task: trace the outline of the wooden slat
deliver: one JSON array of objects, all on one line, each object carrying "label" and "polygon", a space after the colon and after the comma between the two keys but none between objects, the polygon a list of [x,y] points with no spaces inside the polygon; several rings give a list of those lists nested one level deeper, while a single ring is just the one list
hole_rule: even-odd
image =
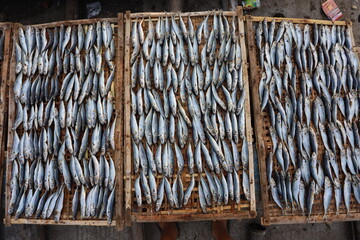
[{"label": "wooden slat", "polygon": [[237,12],[233,11],[234,12],[226,11],[202,11],[200,12],[180,13],[176,12],[170,13],[172,12],[148,12],[134,13],[130,13],[130,17],[133,19],[140,18],[146,18],[144,19],[151,17],[151,18],[162,17],[169,16],[167,17],[173,16],[178,17],[179,15],[182,16],[188,16],[190,15],[192,17],[201,16],[205,16],[209,14],[213,14],[214,12],[218,14],[221,13],[225,16],[235,16]]},{"label": "wooden slat", "polygon": [[[4,132],[7,132],[7,120],[6,116],[8,115],[7,92],[7,88],[9,73],[10,58],[11,52],[11,36],[13,23],[6,23],[4,24],[0,24],[0,28],[5,32],[2,66],[1,66],[0,99],[0,160],[1,158],[0,165],[0,189],[3,190],[3,177],[5,165],[5,160],[4,162],[5,157],[6,145],[7,134],[4,134]],[[2,206],[2,199],[0,195],[0,206]]]},{"label": "wooden slat", "polygon": [[11,224],[31,224],[50,225],[69,225],[98,226],[116,226],[116,221],[113,221],[111,225],[108,224],[107,221],[91,220],[60,220],[57,224],[54,220],[50,219],[45,220],[35,219],[29,219],[21,218],[23,219],[14,220],[16,219],[11,219]]},{"label": "wooden slat", "polygon": [[[266,158],[266,154],[263,137],[264,133],[263,124],[261,124],[263,120],[260,114],[255,114],[261,112],[260,105],[260,100],[258,96],[258,85],[260,77],[260,70],[257,64],[257,57],[255,41],[252,20],[252,16],[246,16],[247,42],[249,57],[250,72],[251,90],[252,97],[251,106],[253,111],[254,125],[254,130],[256,142],[256,146],[258,157],[258,162],[260,170],[260,173],[266,173],[266,164],[265,160]],[[268,204],[268,196],[266,174],[260,174],[261,192],[263,208],[264,209],[263,214],[264,222],[267,223],[268,219],[268,211],[266,211]]]},{"label": "wooden slat", "polygon": [[249,66],[247,60],[247,51],[245,41],[245,35],[243,9],[239,6],[237,9],[238,22],[239,30],[240,43],[242,54],[242,62],[243,78],[247,80],[244,81],[246,94],[245,107],[246,135],[249,145],[249,173],[250,189],[251,197],[250,210],[253,217],[256,217],[256,207],[255,190],[254,167],[253,142],[253,136],[252,119],[250,103],[250,92],[249,83],[248,68]]},{"label": "wooden slat", "polygon": [[72,20],[60,21],[48,23],[34,24],[29,26],[40,28],[52,28],[57,27],[61,25],[70,26],[72,26],[80,24],[91,24],[98,21],[108,21],[112,23],[117,23],[119,19],[115,18],[93,18],[91,19],[86,19]]},{"label": "wooden slat", "polygon": [[124,226],[123,212],[124,208],[123,207],[123,126],[124,122],[123,121],[123,83],[124,85],[123,76],[124,44],[124,24],[123,13],[119,13],[118,16],[117,50],[116,55],[116,68],[115,95],[116,124],[116,130],[115,134],[116,144],[115,158],[116,168],[116,180],[117,184],[116,189],[116,224],[117,230],[121,231]]},{"label": "wooden slat", "polygon": [[255,217],[252,212],[243,212],[234,214],[228,213],[205,213],[207,214],[193,212],[195,213],[193,214],[188,214],[176,215],[170,214],[166,215],[162,214],[146,215],[133,215],[131,219],[132,219],[133,222],[182,222],[193,221],[214,220],[226,220],[237,219],[237,220],[244,219],[253,218]]},{"label": "wooden slat", "polygon": [[124,189],[125,193],[125,225],[130,227],[131,223],[132,192],[131,179],[132,168],[131,159],[131,144],[130,121],[130,115],[131,111],[130,107],[131,103],[130,90],[130,29],[130,11],[126,11],[125,21],[125,45],[124,82],[125,89],[124,90],[124,102],[125,106],[124,119],[124,136],[125,140],[124,141],[124,155],[125,153],[124,162],[124,171],[125,185]]},{"label": "wooden slat", "polygon": [[319,24],[326,25],[347,25],[347,22],[345,21],[333,21],[329,20],[311,19],[293,18],[289,18],[273,17],[255,16],[249,16],[249,21],[251,18],[251,21],[256,22],[262,21],[265,17],[270,23],[270,21],[275,20],[275,22],[281,22],[282,20],[287,21],[292,21],[293,23],[300,24],[316,24],[314,23],[321,25]]},{"label": "wooden slat", "polygon": [[[311,216],[311,219],[308,219],[307,216],[287,216],[271,217],[270,219],[270,223],[273,224],[286,224],[307,223],[317,223],[328,222],[326,223],[345,221],[359,221],[360,219],[360,214],[351,214],[347,216],[346,214],[341,214],[337,215],[333,215],[329,216],[325,219],[324,220],[323,215],[315,215]],[[263,222],[264,219],[262,217],[261,221],[262,225],[270,225]]]},{"label": "wooden slat", "polygon": [[[353,32],[353,25],[352,21],[348,20],[347,22],[346,20],[347,26],[347,28],[350,29],[350,35],[353,45],[357,44],[356,43]],[[357,50],[355,49],[354,49],[355,51]]]}]

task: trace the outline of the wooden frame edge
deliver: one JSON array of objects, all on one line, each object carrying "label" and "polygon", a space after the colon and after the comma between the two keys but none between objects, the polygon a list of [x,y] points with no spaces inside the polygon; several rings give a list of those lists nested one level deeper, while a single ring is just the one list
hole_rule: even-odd
[{"label": "wooden frame edge", "polygon": [[243,13],[243,9],[240,5],[237,8],[237,13],[239,29],[240,44],[242,53],[242,63],[243,77],[246,91],[245,110],[246,114],[245,119],[246,123],[246,134],[247,140],[249,144],[249,170],[250,192],[251,197],[250,206],[250,212],[251,216],[255,218],[257,214],[256,211],[256,200],[254,170],[254,161],[253,144],[252,146],[253,138],[253,134],[251,108],[250,90],[249,83],[250,77],[249,79],[248,66],[249,68],[248,59],[245,38],[245,30]]},{"label": "wooden frame edge", "polygon": [[115,139],[117,139],[116,144],[115,160],[116,164],[116,174],[117,176],[116,181],[117,185],[116,198],[116,229],[119,231],[123,230],[124,226],[123,201],[123,147],[124,146],[123,141],[123,96],[123,72],[124,74],[123,66],[124,60],[123,56],[124,40],[124,35],[123,26],[124,24],[123,13],[118,13],[117,22],[118,26],[117,39],[117,50],[116,59],[117,57],[116,69],[117,73],[116,74],[115,97],[116,121],[116,135]]},{"label": "wooden frame edge", "polygon": [[131,226],[131,201],[132,197],[131,174],[131,145],[130,120],[130,113],[131,111],[130,104],[131,106],[130,88],[130,42],[131,22],[130,11],[126,11],[125,20],[125,44],[124,83],[124,105],[125,110],[124,115],[124,161],[124,177],[125,185],[124,189],[125,193],[125,226]]},{"label": "wooden frame edge", "polygon": [[254,130],[258,161],[259,169],[260,180],[261,190],[261,197],[263,208],[263,215],[262,222],[266,224],[269,220],[269,213],[267,209],[268,201],[268,196],[266,175],[262,174],[264,170],[266,173],[266,161],[265,163],[266,156],[264,143],[262,138],[263,132],[262,126],[258,126],[256,122],[261,121],[259,99],[257,93],[257,89],[256,84],[259,80],[259,70],[256,63],[257,60],[256,55],[256,49],[253,28],[252,20],[251,16],[246,15],[246,26],[247,44],[249,57],[250,71],[250,80],[254,84],[250,85],[251,92],[251,105],[253,110],[252,115],[254,118]]}]

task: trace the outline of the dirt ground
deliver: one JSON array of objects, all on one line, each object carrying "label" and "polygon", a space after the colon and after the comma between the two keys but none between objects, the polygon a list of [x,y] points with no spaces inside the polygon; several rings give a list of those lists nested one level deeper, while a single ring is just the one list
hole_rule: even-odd
[{"label": "dirt ground", "polygon": [[[80,240],[85,239],[89,240],[96,239],[131,239],[131,230],[128,226],[121,232],[117,232],[114,228],[108,227],[44,226],[14,226],[6,228],[0,224],[0,239],[16,240],[21,239],[76,239]],[[58,21],[66,19],[66,0],[35,0],[31,1],[25,0],[16,0],[10,1],[0,0],[0,21],[19,22],[23,24],[32,24]],[[354,222],[341,222],[326,224],[304,224],[271,226],[266,229],[266,239],[290,239],[294,240],[313,239],[325,240],[329,239],[338,240],[356,239],[354,233],[356,229]],[[244,13],[256,16],[272,16],[281,12],[285,17],[327,19],[321,8],[322,0],[307,0],[303,1],[295,0],[261,0],[261,8]],[[142,11],[163,11],[170,10],[167,0],[154,0],[150,1],[140,0],[115,1],[110,0],[100,1],[102,9],[98,17],[115,17],[117,13],[129,10],[133,12]],[[356,0],[335,0],[344,14],[343,20],[352,20],[356,44],[360,46],[360,3]],[[211,222],[202,222],[179,223],[180,239],[211,239]],[[184,0],[183,11],[196,11],[218,9],[222,7],[222,2],[218,0]],[[235,239],[249,239],[250,234],[249,225],[260,220],[238,221],[230,221],[229,226],[231,236]],[[161,233],[154,223],[143,224],[145,239],[159,239]],[[78,18],[87,18],[86,4],[93,1],[79,1]],[[0,217],[5,211],[2,206]]]}]

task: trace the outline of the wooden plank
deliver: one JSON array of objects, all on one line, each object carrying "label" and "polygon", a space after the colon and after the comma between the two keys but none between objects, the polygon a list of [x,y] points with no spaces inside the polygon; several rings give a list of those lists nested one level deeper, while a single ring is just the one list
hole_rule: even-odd
[{"label": "wooden plank", "polygon": [[225,220],[238,219],[236,220],[254,218],[253,213],[247,212],[242,212],[240,213],[233,214],[229,213],[207,213],[205,214],[201,213],[188,214],[176,215],[170,214],[166,215],[162,214],[146,215],[140,215],[132,216],[132,221],[135,222],[185,222],[192,221],[215,220]]},{"label": "wooden plank", "polygon": [[149,17],[153,18],[169,16],[174,16],[176,20],[177,19],[179,15],[183,17],[184,16],[188,16],[190,15],[192,17],[205,16],[209,14],[213,14],[214,12],[217,14],[221,13],[225,16],[236,16],[236,12],[234,11],[203,11],[199,12],[181,13],[176,12],[172,13],[168,12],[148,12],[136,13],[132,13],[131,12],[130,17],[135,20],[137,18],[145,18],[144,20],[146,21]]},{"label": "wooden plank", "polygon": [[[271,217],[270,220],[271,224],[288,224],[307,223],[321,223],[325,222],[327,223],[345,221],[359,221],[360,219],[360,214],[356,214],[354,215],[352,214],[348,215],[344,214],[340,214],[338,215],[333,215],[329,216],[328,215],[326,219],[323,219],[323,215],[312,215],[310,220],[307,216],[287,216]],[[264,226],[266,224],[263,224],[263,219],[262,217],[261,221]]]},{"label": "wooden plank", "polygon": [[90,19],[86,19],[72,20],[68,20],[55,22],[38,24],[28,25],[30,26],[40,28],[52,28],[57,27],[61,25],[72,26],[80,24],[91,24],[98,21],[108,21],[111,23],[117,23],[117,18],[94,18]]},{"label": "wooden plank", "polygon": [[[5,24],[0,24],[0,26],[5,33],[4,46],[2,65],[1,69],[0,96],[0,159],[2,159],[0,162],[0,189],[3,190],[3,178],[4,174],[5,160],[4,162],[5,156],[6,144],[7,134],[4,134],[4,132],[7,132],[7,124],[8,106],[6,96],[7,98],[7,89],[9,69],[10,61],[11,49],[11,36],[13,23],[7,23]],[[0,195],[0,206],[2,206],[2,199]]]},{"label": "wooden plank", "polygon": [[249,16],[249,21],[251,18],[251,21],[256,22],[258,22],[264,20],[264,18],[266,18],[268,22],[275,20],[275,22],[281,22],[282,20],[287,21],[292,21],[293,23],[302,24],[316,24],[314,23],[325,25],[347,25],[347,22],[345,21],[335,21],[327,20],[311,19],[293,18],[287,18],[273,17],[255,16]]},{"label": "wooden plank", "polygon": [[[246,24],[247,32],[246,30],[248,48],[249,58],[251,86],[250,85],[252,95],[251,108],[252,106],[254,121],[254,129],[258,159],[259,167],[261,173],[266,173],[266,161],[265,163],[266,155],[265,148],[262,136],[264,135],[264,131],[261,117],[260,112],[260,100],[258,96],[258,85],[260,77],[260,69],[258,68],[257,61],[256,48],[254,34],[252,22],[252,17],[246,15]],[[263,207],[263,218],[265,219],[264,223],[268,222],[269,218],[268,211],[266,210],[268,206],[268,198],[267,183],[266,174],[260,174],[261,192]]]},{"label": "wooden plank", "polygon": [[[13,131],[11,130],[15,117],[15,101],[13,101],[14,97],[13,86],[16,77],[15,70],[15,50],[13,45],[11,57],[8,85],[8,123],[7,134],[8,138],[7,143],[6,169],[6,182],[5,191],[6,189],[5,195],[6,199],[5,206],[5,226],[10,226],[11,222],[11,217],[8,213],[8,209],[11,195],[10,186],[11,172],[12,166],[9,160],[9,156],[11,155],[13,138]],[[22,25],[18,24],[14,24],[13,31],[13,41],[16,42],[18,38],[18,28]]]},{"label": "wooden plank", "polygon": [[116,165],[116,180],[117,184],[116,189],[116,222],[117,230],[121,231],[124,227],[123,212],[123,155],[123,118],[123,71],[124,49],[124,28],[123,13],[119,13],[118,16],[117,50],[116,55],[117,62],[116,63],[116,69],[115,94],[116,125],[116,131],[115,135],[116,143],[115,161]]},{"label": "wooden plank", "polygon": [[130,18],[130,11],[126,11],[125,21],[125,53],[124,86],[125,86],[124,93],[124,102],[125,106],[124,119],[124,136],[125,140],[124,145],[124,169],[125,189],[124,187],[125,195],[125,225],[130,227],[131,223],[132,191],[131,180],[132,166],[131,155],[132,157],[131,149],[131,145],[130,120],[130,115],[131,111],[130,107],[131,103],[130,90],[130,32],[131,28],[130,23],[131,25]]},{"label": "wooden plank", "polygon": [[111,225],[108,224],[107,221],[91,220],[93,219],[85,220],[60,220],[57,224],[54,220],[50,219],[45,220],[35,219],[31,219],[21,218],[23,219],[14,220],[16,219],[11,219],[11,224],[31,224],[50,225],[74,225],[93,226],[116,226],[116,221],[112,221]]},{"label": "wooden plank", "polygon": [[[352,21],[349,20],[345,22],[347,22],[347,27],[350,31],[350,35],[353,45],[357,44],[356,43],[353,32],[353,25]],[[355,51],[357,50],[355,49],[354,49]],[[355,47],[354,45],[353,47]]]},{"label": "wooden plank", "polygon": [[245,41],[245,35],[243,9],[241,6],[237,7],[237,11],[239,30],[240,43],[242,56],[242,64],[243,76],[245,87],[246,95],[245,106],[246,134],[249,145],[249,173],[250,189],[251,197],[250,210],[253,217],[256,217],[256,207],[255,190],[254,167],[253,142],[253,136],[252,119],[250,101],[250,92],[249,83],[248,68],[249,66],[247,62],[247,51]]},{"label": "wooden plank", "polygon": [[[132,214],[135,215],[148,215],[146,216],[155,215],[166,215],[170,213],[175,217],[178,215],[188,215],[198,213],[198,215],[204,214],[201,212],[199,212],[197,208],[192,208],[188,207],[184,209],[172,209],[171,211],[167,210],[160,210],[157,212],[140,212],[139,214],[135,213]],[[248,208],[250,207],[250,203],[248,202],[243,201],[238,204],[239,208]],[[230,210],[234,208],[234,207],[230,205],[225,205],[227,206],[221,206],[221,210],[225,211],[226,210]],[[215,206],[212,206],[214,207],[208,207],[207,209],[209,213],[209,214],[213,214],[213,212],[219,207]],[[229,216],[238,214],[239,213],[234,213],[228,212]],[[205,173],[201,176],[206,177]],[[194,187],[194,191],[198,189]]]}]

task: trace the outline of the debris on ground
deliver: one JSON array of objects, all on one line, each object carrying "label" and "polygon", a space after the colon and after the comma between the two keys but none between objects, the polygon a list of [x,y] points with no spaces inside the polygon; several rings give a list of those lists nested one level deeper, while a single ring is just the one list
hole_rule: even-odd
[{"label": "debris on ground", "polygon": [[324,12],[328,17],[330,19],[333,21],[339,20],[343,15],[341,11],[338,7],[334,1],[335,0],[327,0],[326,2],[322,3],[322,8]]}]

